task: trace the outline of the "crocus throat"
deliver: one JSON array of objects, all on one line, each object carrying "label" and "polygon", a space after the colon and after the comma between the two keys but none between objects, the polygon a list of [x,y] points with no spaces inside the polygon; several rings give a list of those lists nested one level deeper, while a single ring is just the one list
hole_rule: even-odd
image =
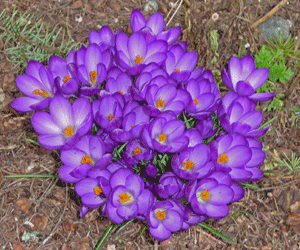
[{"label": "crocus throat", "polygon": [[106,118],[111,121],[114,117],[115,116],[111,114]]},{"label": "crocus throat", "polygon": [[157,108],[162,107],[166,106],[165,105],[165,101],[161,100],[161,97],[159,97],[159,101],[158,99],[156,106]]},{"label": "crocus throat", "polygon": [[66,75],[63,80],[64,84],[65,83],[71,78],[67,75]]},{"label": "crocus throat", "polygon": [[198,105],[199,101],[198,99],[194,99],[195,106],[196,105]]},{"label": "crocus throat", "polygon": [[90,74],[91,80],[94,85],[96,81],[97,72],[95,71],[91,71]]},{"label": "crocus throat", "polygon": [[174,72],[180,72],[180,69],[175,69]]},{"label": "crocus throat", "polygon": [[82,164],[87,164],[85,163],[93,164],[91,158],[86,154],[87,155],[83,157],[81,163]]},{"label": "crocus throat", "polygon": [[159,142],[165,141],[167,138],[165,134],[164,133],[163,131],[159,136],[158,140],[159,138]]},{"label": "crocus throat", "polygon": [[217,161],[219,163],[225,163],[229,161],[229,156],[226,155],[226,153],[222,153],[224,154],[221,154]]},{"label": "crocus throat", "polygon": [[42,90],[42,94],[39,89],[37,89],[33,91],[33,94],[38,95],[45,97],[49,97],[49,95],[43,88]]},{"label": "crocus throat", "polygon": [[188,170],[194,167],[194,165],[192,161],[190,160],[186,161],[183,162],[185,166],[184,170]]},{"label": "crocus throat", "polygon": [[128,202],[130,197],[128,195],[126,192],[120,194],[120,199],[119,200],[121,203]]},{"label": "crocus throat", "polygon": [[142,61],[144,57],[140,57],[140,55],[137,55],[135,61],[137,64],[140,64]]},{"label": "crocus throat", "polygon": [[200,197],[204,200],[209,200],[210,198],[210,194],[207,190],[207,189],[203,191],[202,191],[200,195]]},{"label": "crocus throat", "polygon": [[165,219],[166,217],[166,211],[158,211],[157,214],[156,213],[158,219],[161,220]]},{"label": "crocus throat", "polygon": [[139,150],[139,145],[134,151],[133,149],[133,153],[136,155],[139,155],[141,152],[140,148]]},{"label": "crocus throat", "polygon": [[94,192],[96,195],[100,195],[103,191],[101,188],[101,187],[98,186],[94,188]]},{"label": "crocus throat", "polygon": [[64,130],[65,135],[70,136],[74,135],[73,134],[73,130],[71,125]]}]

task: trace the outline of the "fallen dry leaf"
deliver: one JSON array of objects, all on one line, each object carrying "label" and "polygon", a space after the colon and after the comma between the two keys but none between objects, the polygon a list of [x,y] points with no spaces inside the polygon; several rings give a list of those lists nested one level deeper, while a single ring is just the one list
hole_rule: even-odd
[{"label": "fallen dry leaf", "polygon": [[42,216],[39,215],[35,216],[32,220],[32,224],[33,222],[34,226],[32,229],[35,231],[41,231],[45,230],[46,227],[48,223],[48,218],[46,216]]},{"label": "fallen dry leaf", "polygon": [[31,201],[27,199],[22,198],[14,201],[15,207],[16,210],[21,211],[21,212],[27,214],[32,204],[32,202]]},{"label": "fallen dry leaf", "polygon": [[65,201],[66,195],[66,193],[64,189],[60,189],[53,194],[55,198],[59,200],[60,201]]},{"label": "fallen dry leaf", "polygon": [[65,219],[67,220],[64,220],[62,224],[63,226],[64,232],[67,234],[71,233],[69,232],[72,231],[74,232],[76,228],[76,225],[74,224],[73,223],[70,219]]},{"label": "fallen dry leaf", "polygon": [[74,250],[85,250],[90,249],[90,245],[89,243],[90,239],[87,237],[85,237],[80,240],[82,241],[79,241],[76,245],[76,246]]}]

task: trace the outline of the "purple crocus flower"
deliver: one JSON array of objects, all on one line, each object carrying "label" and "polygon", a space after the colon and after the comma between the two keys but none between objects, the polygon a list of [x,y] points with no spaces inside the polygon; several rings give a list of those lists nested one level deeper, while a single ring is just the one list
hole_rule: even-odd
[{"label": "purple crocus flower", "polygon": [[216,166],[216,170],[226,172],[230,175],[233,181],[242,182],[249,180],[253,174],[251,172],[245,169],[246,164],[251,160],[252,156],[252,151],[249,146],[247,139],[243,136],[239,134],[228,134],[219,136],[216,140],[211,142],[210,145],[212,153],[212,158]]},{"label": "purple crocus flower", "polygon": [[219,183],[217,184],[224,184],[228,186],[233,190],[234,194],[232,199],[230,203],[236,202],[243,198],[245,193],[245,191],[242,186],[233,182],[229,174],[223,172],[217,171],[215,171],[210,175],[205,178],[209,178],[214,179]]},{"label": "purple crocus flower", "polygon": [[147,215],[147,221],[149,225],[149,230],[152,236],[156,239],[163,241],[169,239],[171,236],[171,232],[175,232],[179,231],[182,227],[183,223],[183,218],[182,213],[178,212],[178,207],[176,206],[168,199],[168,200],[157,202],[149,211]]},{"label": "purple crocus flower", "polygon": [[149,44],[147,44],[145,39],[143,35],[139,33],[133,33],[129,39],[126,34],[121,32],[116,35],[116,48],[117,52],[116,54],[118,63],[122,68],[126,69],[128,74],[132,75],[136,75],[140,74],[143,69],[149,64],[154,62],[160,65],[164,62],[166,58],[167,44],[165,41],[161,40],[154,41]]},{"label": "purple crocus flower", "polygon": [[165,62],[163,66],[166,70],[170,77],[174,79],[178,82],[181,82],[187,80],[196,66],[198,58],[197,54],[195,51],[187,52],[186,54],[185,49],[183,49],[180,45],[176,44],[171,47],[167,53],[167,57]]},{"label": "purple crocus flower", "polygon": [[82,48],[77,51],[76,59],[76,63],[78,68],[77,77],[82,83],[80,90],[81,94],[86,96],[90,96],[98,94],[101,89],[98,85],[99,85],[106,79],[107,73],[112,64],[112,55],[110,51],[106,50],[102,52],[97,44],[93,43],[86,49]]},{"label": "purple crocus flower", "polygon": [[99,171],[97,176],[95,177],[88,177],[83,179],[76,183],[75,188],[76,193],[81,197],[81,200],[82,204],[89,208],[94,209],[100,207],[106,202],[108,197],[109,197],[111,190],[111,188],[109,184],[109,181],[111,174],[110,172],[106,170],[101,170],[103,171]]},{"label": "purple crocus flower", "polygon": [[29,112],[35,110],[37,111],[42,110],[48,107],[51,99],[54,95],[54,80],[51,72],[44,65],[39,62],[31,60],[28,64],[26,70],[27,75],[21,75],[16,78],[16,83],[19,89],[27,97],[21,97],[17,98],[11,102],[11,106],[17,111],[23,113]]},{"label": "purple crocus flower", "polygon": [[230,203],[234,195],[233,190],[227,185],[223,184],[219,184],[215,179],[209,178],[205,178],[198,182],[196,180],[192,181],[186,186],[185,191],[185,195],[187,199],[191,204],[193,211],[201,215],[205,215],[212,218],[219,219],[223,218],[227,216],[229,212],[229,208],[226,204]]},{"label": "purple crocus flower", "polygon": [[122,105],[116,97],[111,95],[109,95],[104,97],[100,100],[97,100],[93,102],[93,113],[95,122],[105,130],[105,131],[110,132],[114,130],[115,129],[120,127],[122,123]]},{"label": "purple crocus flower", "polygon": [[114,223],[119,224],[123,222],[123,220],[128,220],[137,216],[138,215],[145,215],[155,200],[153,194],[148,190],[144,188],[144,182],[140,176],[134,173],[128,169],[119,169],[110,177],[111,194],[106,206],[106,213],[109,219]]},{"label": "purple crocus flower", "polygon": [[181,33],[181,27],[175,27],[170,29],[166,31],[164,31],[165,25],[164,19],[161,13],[155,13],[149,17],[148,21],[146,21],[146,19],[142,13],[138,10],[134,9],[131,14],[130,22],[133,32],[141,32],[145,37],[148,42],[150,42],[156,39],[159,40],[163,40],[167,41],[169,45],[173,43],[180,37]]},{"label": "purple crocus flower", "polygon": [[76,68],[72,56],[73,58],[73,52],[70,52],[69,56],[68,56],[67,60],[64,59],[56,55],[52,55],[49,59],[49,64],[48,66],[53,75],[53,77],[58,83],[60,89],[63,95],[67,97],[77,94],[80,83],[76,76]]},{"label": "purple crocus flower", "polygon": [[101,51],[102,52],[108,49],[112,52],[114,52],[114,45],[115,37],[113,33],[109,27],[104,25],[104,27],[103,25],[99,31],[99,32],[94,31],[90,31],[89,34],[89,44],[90,44],[94,43],[98,45]]},{"label": "purple crocus flower", "polygon": [[230,102],[230,97],[235,96],[234,92],[229,92],[224,96],[223,101],[223,105],[219,109],[217,114],[219,118],[221,125],[227,133],[239,133],[248,137],[259,137],[266,133],[269,127],[262,129],[258,129],[263,119],[263,116],[261,112],[255,110],[255,103],[246,96],[240,96]]},{"label": "purple crocus flower", "polygon": [[96,136],[86,135],[80,139],[73,149],[69,150],[63,150],[61,153],[61,159],[64,164],[59,170],[58,176],[65,182],[71,183],[75,183],[79,180],[87,176],[89,170],[94,167],[105,167],[111,162],[112,158],[112,154],[105,154],[105,147],[104,143],[100,137]]},{"label": "purple crocus flower", "polygon": [[195,128],[189,128],[189,129],[185,131],[185,136],[187,136],[189,140],[188,148],[189,147],[193,147],[197,145],[202,143],[203,139],[201,133]]},{"label": "purple crocus flower", "polygon": [[184,216],[183,214],[184,223],[191,225],[195,225],[206,220],[207,217],[204,215],[200,215],[194,212],[191,208],[191,207],[186,205],[184,209]]},{"label": "purple crocus flower", "polygon": [[234,91],[241,96],[247,96],[251,99],[255,101],[267,101],[272,99],[277,93],[254,93],[259,88],[268,80],[269,74],[269,69],[263,68],[255,69],[255,63],[253,57],[250,55],[248,55],[239,60],[237,57],[231,57],[228,67],[229,75],[224,68],[222,71],[222,79],[225,85],[229,88]]},{"label": "purple crocus flower", "polygon": [[[143,129],[141,135],[141,141],[148,147],[156,150],[161,153],[169,152],[172,153],[180,152],[186,148],[188,144],[188,137],[184,136],[185,126],[183,121],[177,120],[172,120],[168,121],[167,119],[163,117],[162,113],[158,118],[156,118],[152,121],[148,127]],[[167,117],[170,115],[168,114],[165,116]]]},{"label": "purple crocus flower", "polygon": [[118,146],[118,142],[117,142],[112,139],[111,139],[110,135],[111,134],[102,129],[98,129],[96,134],[97,136],[101,136],[99,137],[103,140],[105,147],[105,152],[108,153],[112,153],[117,146]]},{"label": "purple crocus flower", "polygon": [[204,144],[199,144],[191,148],[187,148],[179,154],[174,155],[171,162],[172,168],[176,175],[184,179],[190,180],[203,178],[212,172],[216,168],[211,160],[210,151],[208,146]]},{"label": "purple crocus flower", "polygon": [[149,115],[146,114],[142,106],[140,106],[138,102],[133,101],[129,101],[124,108],[123,112],[123,116],[122,129],[115,129],[111,134],[111,138],[119,142],[125,142],[129,140],[134,138],[138,138],[140,136],[142,129],[149,125],[150,119]]},{"label": "purple crocus flower", "polygon": [[214,120],[210,117],[208,118],[200,121],[196,124],[195,128],[199,131],[202,136],[203,139],[207,139],[212,137],[213,136],[214,136],[218,129],[218,127],[217,127],[214,129],[213,130],[214,124]]},{"label": "purple crocus flower", "polygon": [[153,117],[158,116],[161,112],[168,111],[172,111],[176,115],[181,114],[185,107],[186,100],[188,99],[188,95],[186,91],[182,90],[177,90],[175,86],[171,84],[165,84],[160,87],[155,84],[151,84],[147,90],[146,95],[146,100],[148,105],[144,106],[145,112]]},{"label": "purple crocus flower", "polygon": [[158,196],[164,199],[172,198],[179,199],[183,197],[184,195],[184,185],[178,176],[177,176],[172,172],[167,172],[163,173],[159,180],[159,183],[155,186],[154,190]]},{"label": "purple crocus flower", "polygon": [[212,83],[205,79],[199,81],[192,79],[187,82],[186,87],[187,92],[190,94],[190,100],[187,106],[186,110],[189,115],[199,120],[203,120],[209,118],[213,112],[217,109],[220,104],[221,100],[221,96],[216,83]]},{"label": "purple crocus flower", "polygon": [[150,163],[146,166],[145,171],[148,177],[149,176],[151,178],[156,178],[157,176],[157,170],[156,166]]},{"label": "purple crocus flower", "polygon": [[39,143],[45,148],[51,150],[58,149],[67,150],[73,148],[80,138],[86,134],[90,131],[93,121],[92,113],[91,109],[91,105],[88,100],[81,98],[76,99],[72,105],[64,98],[60,96],[55,96],[52,100],[49,109],[51,114],[44,112],[40,112],[33,114],[32,119],[32,124],[35,130],[41,135],[39,138]]},{"label": "purple crocus flower", "polygon": [[141,161],[148,161],[152,160],[155,155],[155,152],[152,150],[146,147],[137,139],[133,140],[131,140],[127,145],[125,150],[123,153],[124,160],[125,160],[127,164],[132,165],[136,165]]}]

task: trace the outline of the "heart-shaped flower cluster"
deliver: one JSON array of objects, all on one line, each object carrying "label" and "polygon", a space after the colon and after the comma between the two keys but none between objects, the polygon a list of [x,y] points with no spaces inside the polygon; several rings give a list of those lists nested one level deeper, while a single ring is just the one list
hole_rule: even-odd
[{"label": "heart-shaped flower cluster", "polygon": [[[39,111],[32,115],[32,126],[40,134],[39,141],[44,148],[51,150],[58,150],[63,164],[60,168],[58,174],[62,181],[75,184],[75,190],[82,202],[80,217],[84,216],[89,210],[102,207],[103,213],[114,223],[120,224],[125,220],[135,218],[147,221],[150,232],[156,239],[167,240],[173,232],[184,230],[208,218],[221,219],[229,214],[228,204],[240,200],[244,195],[244,189],[238,183],[248,181],[256,181],[263,177],[263,172],[259,168],[265,157],[259,137],[266,133],[268,128],[259,129],[263,118],[262,112],[256,111],[256,101],[267,101],[274,97],[273,93],[255,93],[256,89],[263,85],[268,78],[268,69],[255,69],[254,59],[249,55],[241,59],[234,57],[230,60],[228,68],[229,75],[224,68],[222,75],[223,82],[232,90],[222,98],[211,71],[202,67],[196,68],[198,59],[196,51],[187,52],[187,42],[177,41],[181,34],[181,27],[176,27],[166,30],[163,16],[159,13],[155,13],[147,20],[139,10],[133,10],[130,21],[133,32],[129,37],[120,30],[114,33],[107,26],[103,26],[99,32],[91,31],[89,35],[89,46],[84,45],[76,51],[71,50],[66,60],[56,55],[50,57],[48,67],[36,61],[29,61],[26,75],[17,76],[16,82],[21,92],[27,96],[15,99],[11,104],[14,109],[20,112]],[[40,111],[49,107],[49,112]]]}]

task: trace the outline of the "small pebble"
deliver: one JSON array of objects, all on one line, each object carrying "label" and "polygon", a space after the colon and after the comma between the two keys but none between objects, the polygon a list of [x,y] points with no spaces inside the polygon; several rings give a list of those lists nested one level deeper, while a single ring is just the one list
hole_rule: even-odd
[{"label": "small pebble", "polygon": [[75,17],[75,21],[80,23],[80,21],[81,23],[83,19],[82,18],[80,14],[77,14]]},{"label": "small pebble", "polygon": [[159,7],[157,2],[152,0],[147,0],[148,3],[145,5],[144,10],[144,11],[148,12],[149,11],[155,10],[153,11],[158,11]]}]

